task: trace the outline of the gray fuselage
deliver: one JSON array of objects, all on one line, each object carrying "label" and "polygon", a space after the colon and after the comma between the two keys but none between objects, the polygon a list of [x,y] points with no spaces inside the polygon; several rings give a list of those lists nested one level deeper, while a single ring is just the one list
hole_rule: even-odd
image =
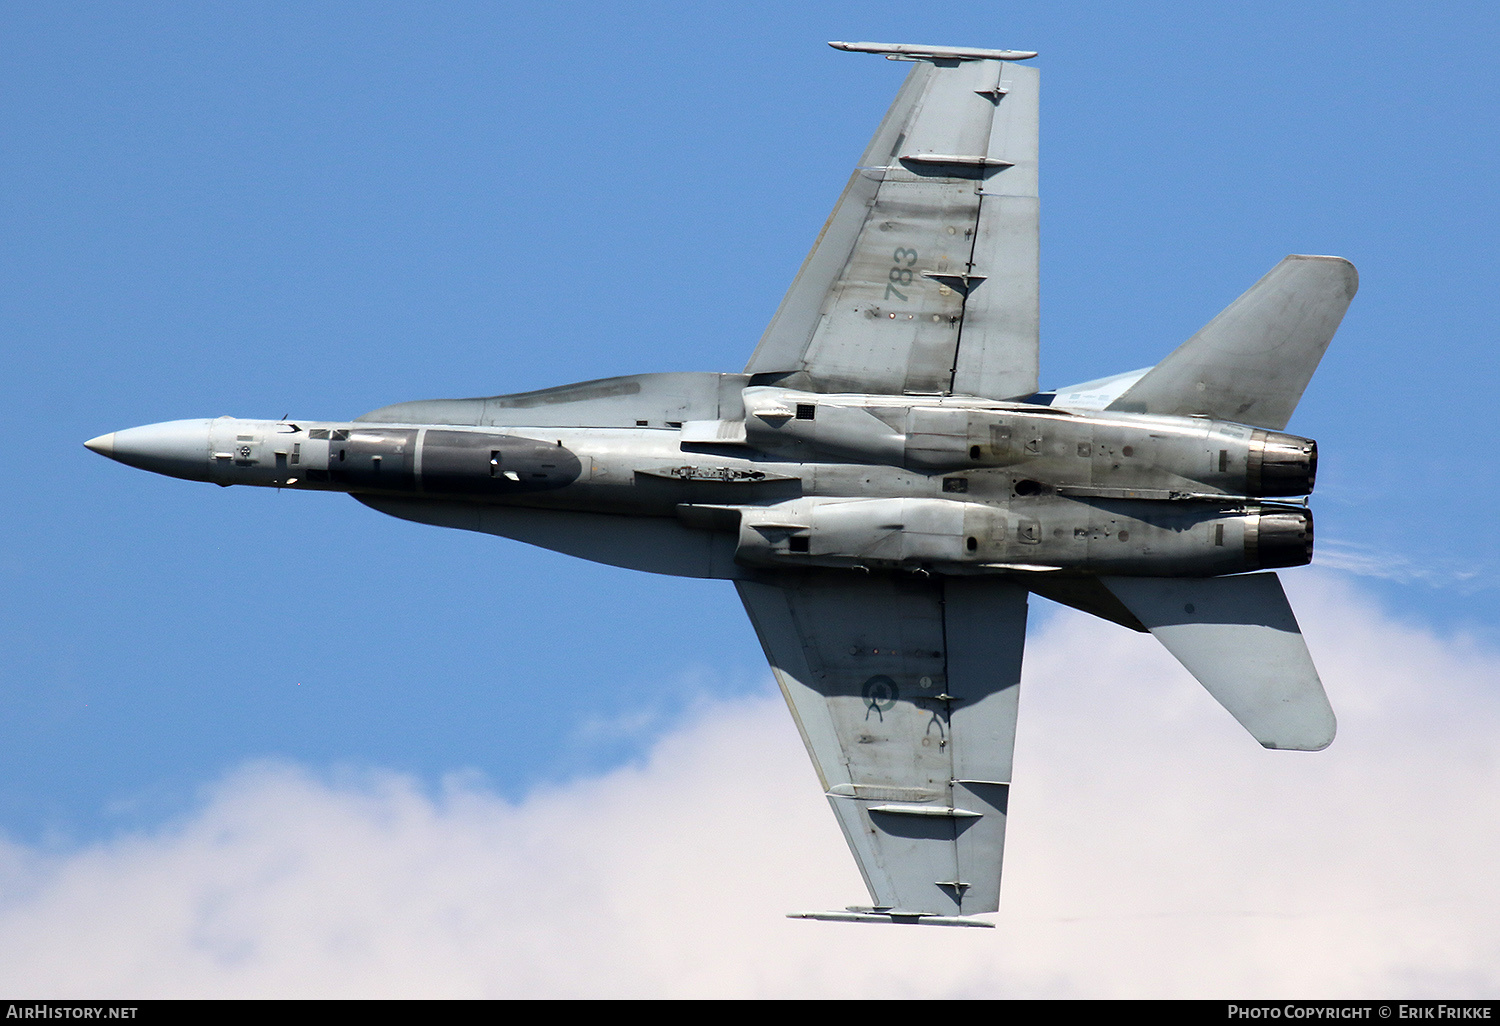
[{"label": "gray fuselage", "polygon": [[[410,519],[512,536],[593,558],[586,545],[550,543],[536,523],[568,513],[576,530],[602,530],[634,541],[606,562],[692,576],[743,577],[761,568],[803,565],[961,574],[1014,573],[1212,576],[1309,562],[1313,521],[1305,507],[1285,500],[1312,492],[1316,447],[1306,439],[1200,417],[1169,417],[932,395],[816,395],[757,383],[743,374],[663,374],[611,379],[514,396],[398,404],[349,422],[243,420],[229,417],[152,425],[97,438],[89,446],[123,462],[175,476],[221,483],[349,492],[375,508]],[[715,550],[708,562],[679,559],[683,531]]]}]

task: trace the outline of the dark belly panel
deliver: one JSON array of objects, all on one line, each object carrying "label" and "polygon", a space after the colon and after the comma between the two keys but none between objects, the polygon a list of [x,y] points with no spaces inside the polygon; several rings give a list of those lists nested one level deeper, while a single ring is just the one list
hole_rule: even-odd
[{"label": "dark belly panel", "polygon": [[422,445],[422,485],[425,493],[461,496],[503,496],[558,489],[577,481],[582,471],[581,461],[564,446],[516,436],[482,432],[452,431],[428,429]]}]

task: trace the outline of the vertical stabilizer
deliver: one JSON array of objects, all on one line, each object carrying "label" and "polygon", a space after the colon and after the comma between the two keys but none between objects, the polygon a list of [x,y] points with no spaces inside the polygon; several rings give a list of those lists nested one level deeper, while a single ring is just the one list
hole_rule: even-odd
[{"label": "vertical stabilizer", "polygon": [[1350,262],[1340,257],[1293,255],[1286,258],[1108,407],[1115,410],[1170,415],[1201,415],[1278,430],[1284,429],[1358,288],[1358,273]]},{"label": "vertical stabilizer", "polygon": [[1266,748],[1313,751],[1325,748],[1334,740],[1336,720],[1279,580],[1274,572],[1207,579],[1105,577],[1100,579],[1239,722]]}]

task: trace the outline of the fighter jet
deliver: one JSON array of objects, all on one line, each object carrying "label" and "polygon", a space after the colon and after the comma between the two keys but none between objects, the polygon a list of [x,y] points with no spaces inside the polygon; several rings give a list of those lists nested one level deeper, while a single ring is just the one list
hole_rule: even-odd
[{"label": "fighter jet", "polygon": [[994,926],[974,916],[997,911],[1028,598],[1033,593],[1156,637],[1265,748],[1318,751],[1334,739],[1335,718],[1275,570],[1311,562],[1316,443],[1283,431],[1358,287],[1354,266],[1339,257],[1290,255],[1153,368],[1038,392],[1038,74],[1027,51],[837,42],[833,47],[911,62],[913,67],[742,373],[645,373],[497,397],[398,403],[349,421],[189,419],[118,431],[85,442],[91,450],[135,467],[203,482],[345,492],[372,509],[414,522],[499,535],[599,562],[663,574],[734,581],[871,895],[871,904],[797,916],[861,922]]}]

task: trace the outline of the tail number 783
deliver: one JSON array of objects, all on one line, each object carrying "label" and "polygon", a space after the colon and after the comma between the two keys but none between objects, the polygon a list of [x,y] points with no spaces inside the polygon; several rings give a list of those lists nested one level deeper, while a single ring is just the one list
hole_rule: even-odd
[{"label": "tail number 783", "polygon": [[918,258],[918,251],[900,246],[893,253],[893,265],[889,272],[889,282],[886,287],[885,298],[889,299],[893,296],[906,302],[909,298],[895,286],[910,286],[914,277],[913,268]]}]

